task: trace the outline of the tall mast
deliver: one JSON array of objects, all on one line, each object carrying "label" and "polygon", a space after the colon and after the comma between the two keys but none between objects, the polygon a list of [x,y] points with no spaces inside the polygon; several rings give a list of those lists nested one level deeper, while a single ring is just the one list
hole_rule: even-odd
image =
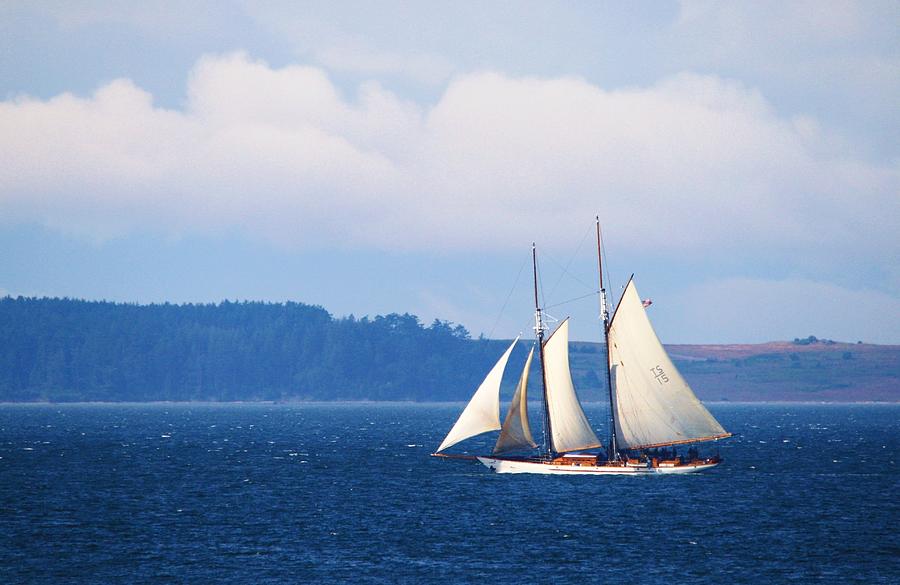
[{"label": "tall mast", "polygon": [[599,216],[596,216],[596,225],[598,260],[599,284],[600,317],[603,322],[603,328],[605,343],[605,361],[606,375],[609,393],[610,416],[609,420],[610,430],[610,436],[608,454],[608,460],[619,460],[617,441],[615,419],[615,408],[613,398],[613,390],[611,381],[610,360],[609,335],[609,316],[606,293],[603,280],[602,253],[602,244],[600,228]]},{"label": "tall mast", "polygon": [[548,456],[552,459],[554,455],[551,424],[549,412],[549,408],[546,379],[546,374],[544,364],[544,326],[542,320],[542,311],[540,307],[538,295],[537,267],[536,260],[536,248],[534,242],[532,248],[533,264],[534,286],[535,314],[535,324],[534,328],[538,339],[542,385],[542,392],[544,411],[544,418],[545,448]]}]

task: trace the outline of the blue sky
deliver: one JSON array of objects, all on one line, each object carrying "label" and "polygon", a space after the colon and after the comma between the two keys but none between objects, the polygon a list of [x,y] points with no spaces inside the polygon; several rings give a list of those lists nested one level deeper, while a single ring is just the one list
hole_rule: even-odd
[{"label": "blue sky", "polygon": [[294,300],[320,304],[336,315],[405,312],[462,323],[472,331],[505,338],[528,330],[531,312],[527,268],[532,240],[538,243],[546,304],[556,318],[571,315],[574,338],[598,340],[595,299],[561,303],[591,293],[596,279],[591,238],[592,217],[601,214],[614,295],[632,272],[664,343],[756,342],[810,336],[900,344],[900,129],[896,104],[900,102],[900,6],[895,2],[686,2],[624,3],[472,2],[442,3],[144,2],[5,2],[0,11],[0,293],[147,302],[237,299]]}]

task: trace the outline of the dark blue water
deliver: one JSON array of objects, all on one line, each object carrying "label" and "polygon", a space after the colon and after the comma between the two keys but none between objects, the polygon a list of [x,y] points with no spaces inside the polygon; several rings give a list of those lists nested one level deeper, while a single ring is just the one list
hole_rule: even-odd
[{"label": "dark blue water", "polygon": [[[592,477],[494,475],[475,462],[437,460],[427,456],[459,414],[462,405],[0,405],[0,583],[218,582],[245,583],[316,582],[399,583],[437,582],[502,583],[558,582],[637,583],[900,583],[898,456],[900,405],[712,405],[711,410],[738,437],[718,444],[726,465],[703,474],[653,477]],[[602,420],[602,413],[588,408],[592,420]]]}]

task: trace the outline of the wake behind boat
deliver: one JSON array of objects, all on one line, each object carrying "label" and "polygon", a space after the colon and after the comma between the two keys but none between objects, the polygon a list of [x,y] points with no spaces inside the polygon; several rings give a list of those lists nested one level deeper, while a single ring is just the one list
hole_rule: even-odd
[{"label": "wake behind boat", "polygon": [[[605,449],[595,434],[584,412],[573,384],[569,366],[568,345],[569,322],[566,318],[545,341],[546,326],[539,302],[536,247],[532,245],[536,340],[529,353],[504,422],[500,424],[500,384],[510,356],[519,339],[514,340],[487,375],[446,437],[433,456],[477,460],[497,473],[524,473],[590,475],[624,475],[690,473],[714,467],[721,462],[719,457],[700,458],[696,449],[691,447],[686,456],[677,454],[677,446],[721,439],[731,436],[705,408],[675,367],[653,330],[632,278],[628,281],[611,319],[602,274],[602,248],[598,217],[597,240],[601,316],[606,344],[605,368],[610,402],[609,440]],[[541,376],[544,440],[539,452],[530,430],[527,409],[528,378],[536,347],[538,351]],[[459,455],[442,453],[456,444],[477,435],[496,430],[501,431],[491,455]]]}]

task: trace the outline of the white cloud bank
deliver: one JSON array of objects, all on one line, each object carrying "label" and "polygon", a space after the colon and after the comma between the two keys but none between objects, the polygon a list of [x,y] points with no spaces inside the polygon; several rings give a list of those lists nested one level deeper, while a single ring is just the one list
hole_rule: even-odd
[{"label": "white cloud bank", "polygon": [[865,162],[810,118],[780,119],[760,94],[739,84],[710,76],[680,75],[650,86],[609,92],[576,78],[514,78],[487,72],[456,77],[433,107],[404,101],[375,83],[363,84],[352,99],[343,96],[320,68],[297,66],[276,69],[239,53],[201,58],[190,75],[186,105],[179,111],[154,107],[153,97],[124,78],[107,84],[87,98],[64,94],[45,101],[22,96],[0,104],[0,222],[37,222],[68,232],[101,239],[138,230],[178,235],[235,231],[288,246],[400,249],[508,249],[533,240],[565,243],[599,210],[618,246],[651,247],[664,253],[756,246],[810,252],[837,249],[896,258],[900,197],[898,165]]}]

